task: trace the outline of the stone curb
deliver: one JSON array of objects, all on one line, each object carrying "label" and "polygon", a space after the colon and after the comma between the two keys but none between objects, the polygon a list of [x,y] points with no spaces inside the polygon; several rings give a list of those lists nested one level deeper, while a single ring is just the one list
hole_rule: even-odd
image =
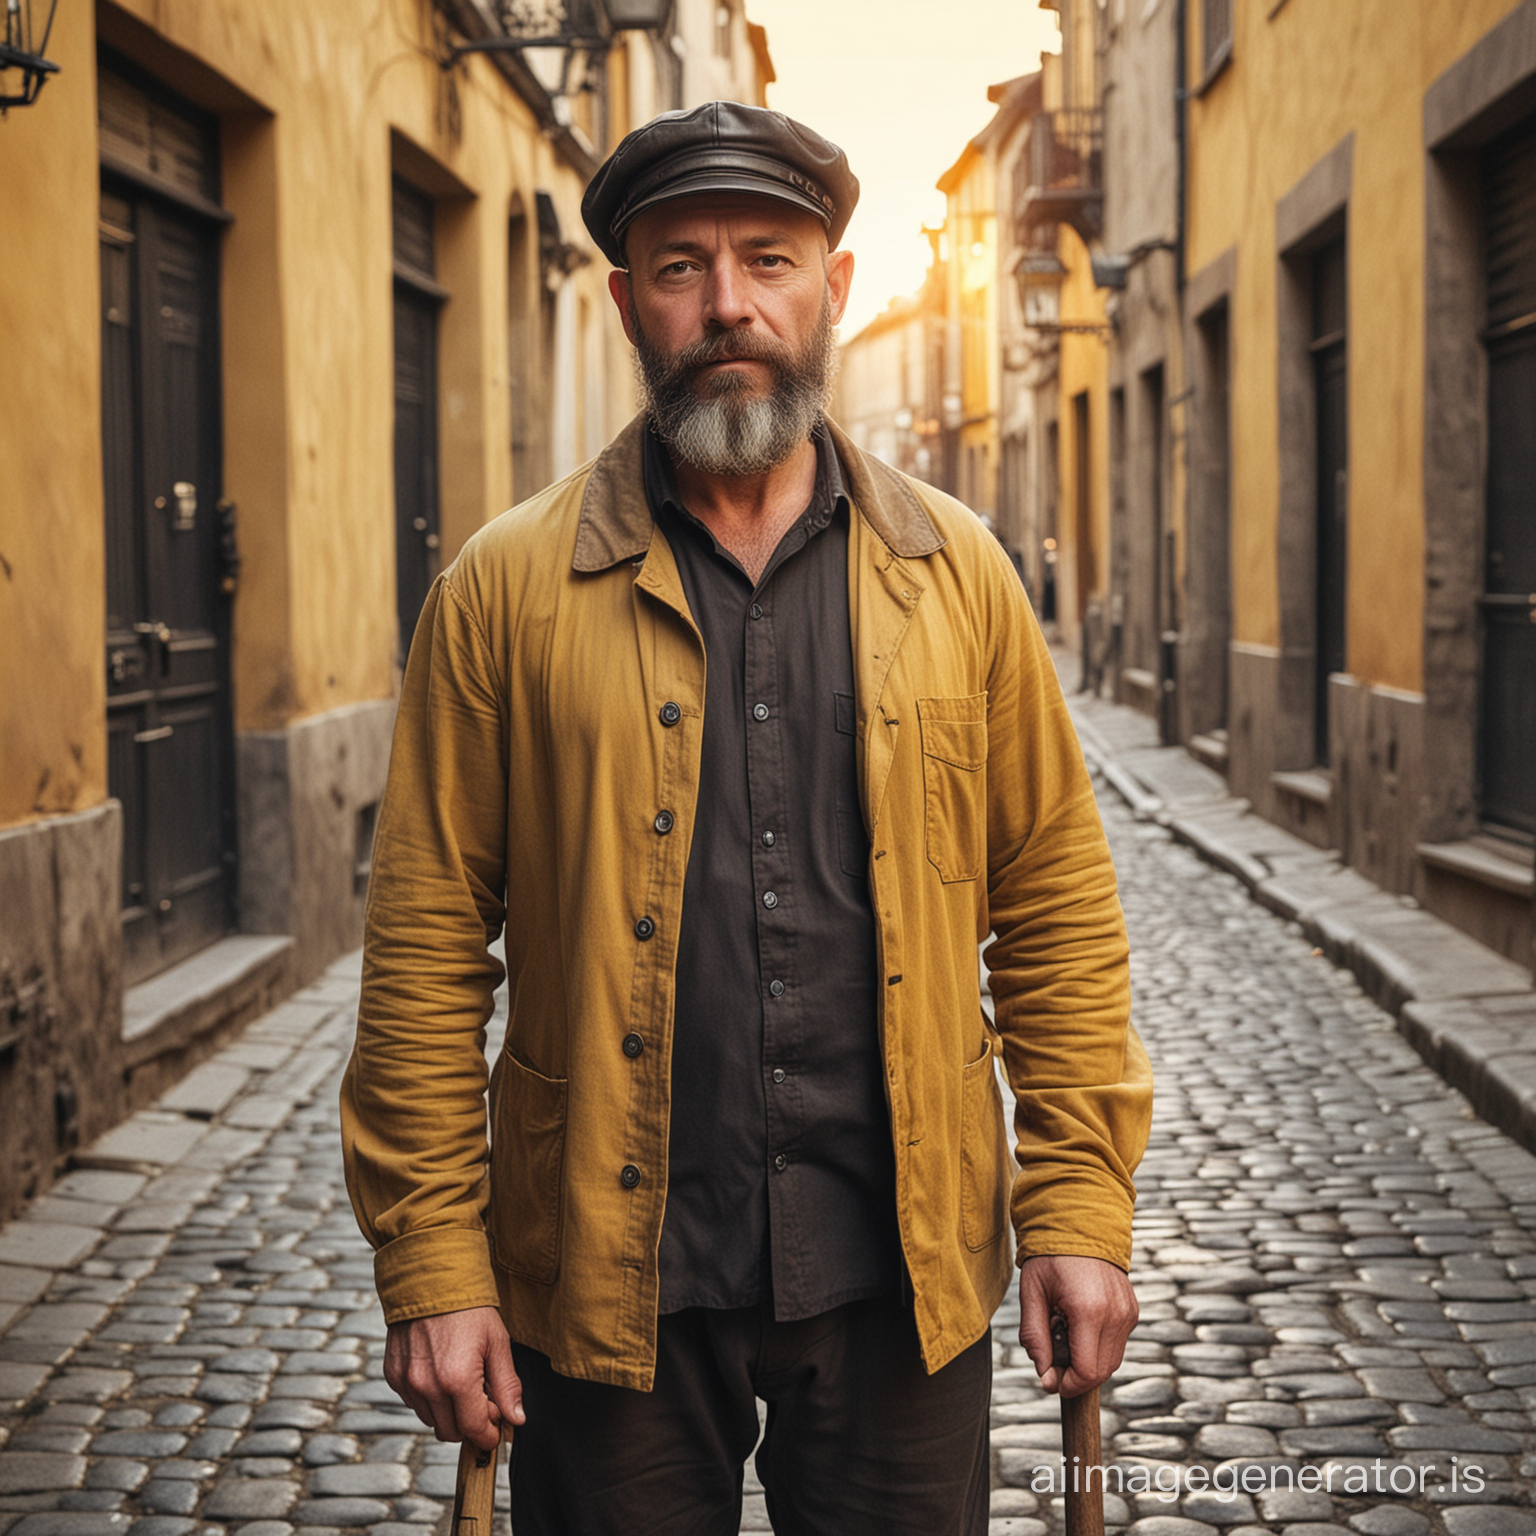
[{"label": "stone curb", "polygon": [[1163,756],[1184,766],[1194,761],[1184,749],[1117,745],[1151,730],[1150,723],[1129,707],[1068,692],[1067,701],[1090,769],[1119,794],[1139,820],[1154,821],[1209,863],[1236,877],[1263,906],[1298,925],[1327,958],[1354,974],[1368,994],[1393,1016],[1402,1035],[1442,1078],[1465,1095],[1479,1116],[1536,1152],[1536,992],[1529,972],[1413,904],[1382,890],[1326,852],[1255,816],[1247,801],[1213,790],[1194,800],[1168,800],[1159,792],[1145,766]]}]

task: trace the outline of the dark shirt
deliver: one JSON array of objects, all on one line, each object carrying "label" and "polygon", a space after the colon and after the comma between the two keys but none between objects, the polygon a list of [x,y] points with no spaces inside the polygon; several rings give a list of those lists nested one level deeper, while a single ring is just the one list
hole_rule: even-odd
[{"label": "dark shirt", "polygon": [[878,1031],[876,930],[868,886],[868,851],[857,787],[854,684],[847,583],[849,508],[836,455],[824,430],[817,433],[817,476],[810,505],[782,539],[755,587],[740,565],[680,503],[669,462],[653,434],[646,438],[645,485],[650,507],[677,560],[682,586],[707,654],[700,788],[684,892],[677,964],[668,1191],[659,1255],[660,1311],[751,1306],[771,1296],[777,1319],[796,1320],[899,1287],[893,1156]]}]

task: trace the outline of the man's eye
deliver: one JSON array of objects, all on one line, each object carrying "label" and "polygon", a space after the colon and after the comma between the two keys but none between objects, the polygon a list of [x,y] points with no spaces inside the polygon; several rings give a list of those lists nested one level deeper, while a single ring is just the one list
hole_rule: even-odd
[{"label": "man's eye", "polygon": [[781,267],[788,264],[786,258],[780,255],[766,254],[758,258],[759,265],[765,265],[771,267]]},{"label": "man's eye", "polygon": [[690,269],[690,263],[681,260],[667,265],[662,269],[662,276],[678,276],[685,275]]}]

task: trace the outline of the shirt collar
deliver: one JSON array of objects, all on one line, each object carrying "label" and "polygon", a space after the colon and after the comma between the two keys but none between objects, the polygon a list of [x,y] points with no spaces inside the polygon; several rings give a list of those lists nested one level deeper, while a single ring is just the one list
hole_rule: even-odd
[{"label": "shirt collar", "polygon": [[[819,532],[846,503],[848,496],[839,458],[824,421],[819,422],[810,437],[816,451],[816,472],[811,498],[802,516],[809,535]],[[648,428],[644,433],[642,463],[646,499],[653,516],[659,519],[664,512],[671,511],[681,515],[688,523],[702,527],[696,516],[686,508],[678,491],[672,464],[654,429]]]}]

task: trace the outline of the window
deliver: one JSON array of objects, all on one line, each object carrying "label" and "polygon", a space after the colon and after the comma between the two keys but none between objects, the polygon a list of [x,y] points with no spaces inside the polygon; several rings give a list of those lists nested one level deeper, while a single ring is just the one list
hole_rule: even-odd
[{"label": "window", "polygon": [[1202,75],[1207,81],[1220,70],[1231,54],[1233,37],[1233,0],[1202,0]]}]

